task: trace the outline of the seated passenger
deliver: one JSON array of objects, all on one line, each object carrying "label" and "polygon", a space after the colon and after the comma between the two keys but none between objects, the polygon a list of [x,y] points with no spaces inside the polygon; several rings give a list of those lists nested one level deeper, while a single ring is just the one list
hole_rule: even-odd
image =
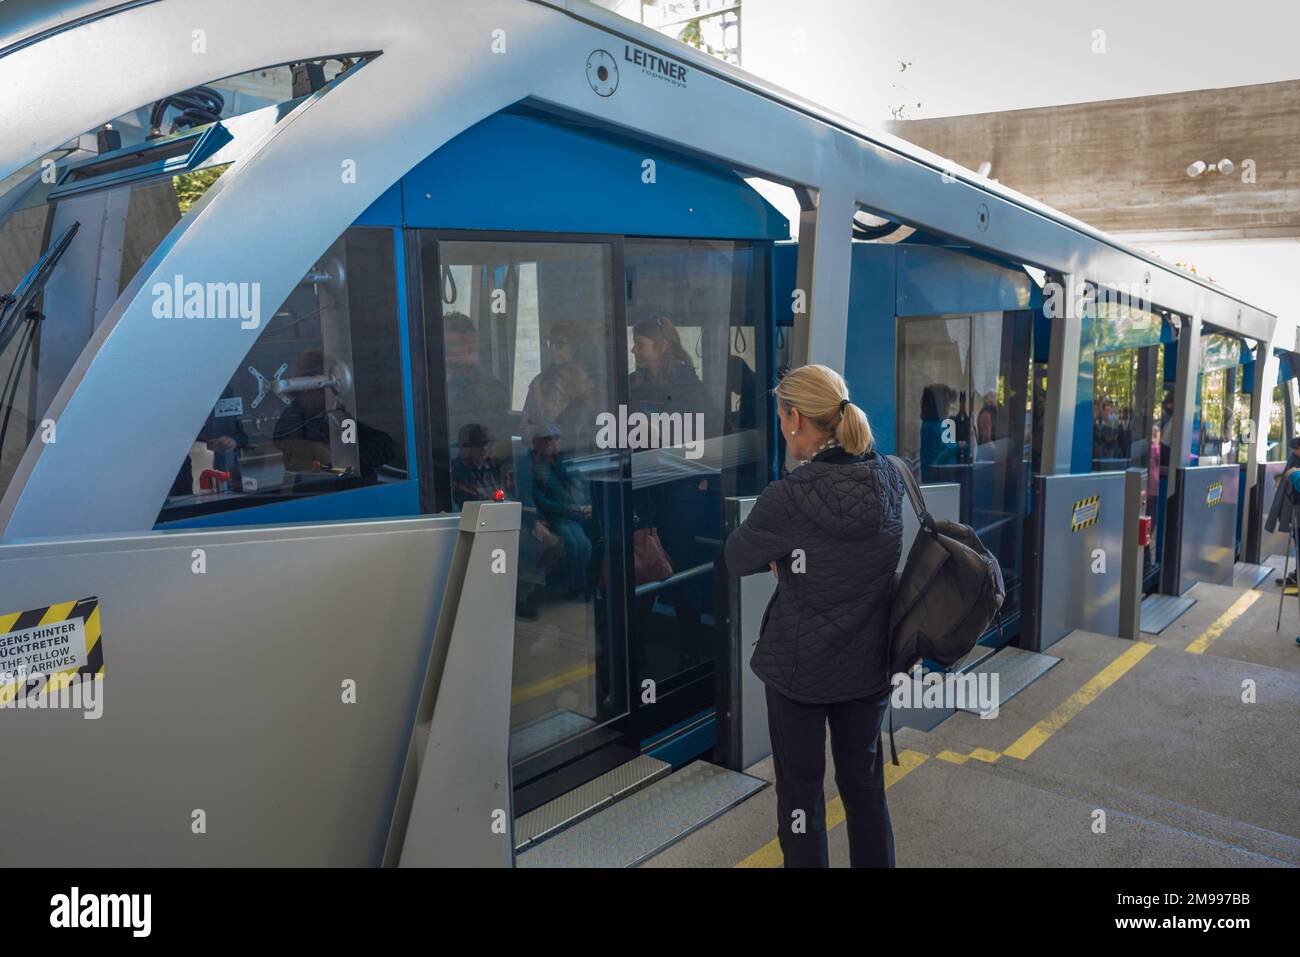
[{"label": "seated passenger", "polygon": [[493,500],[497,491],[504,490],[501,465],[490,455],[488,449],[491,439],[487,431],[480,425],[472,423],[462,426],[459,432],[459,456],[452,462],[451,475],[453,501],[459,510],[466,501]]},{"label": "seated passenger", "polygon": [[451,435],[457,435],[465,424],[477,424],[499,439],[508,439],[511,434],[507,419],[510,409],[510,397],[506,386],[491,370],[485,367],[480,354],[478,332],[467,315],[457,312],[449,312],[444,317],[447,411]]},{"label": "seated passenger", "polygon": [[595,418],[595,387],[587,370],[579,359],[578,344],[580,340],[576,325],[571,322],[560,322],[555,324],[547,339],[550,354],[548,362],[530,384],[522,410],[522,427],[524,442],[531,443],[540,425],[557,424],[568,435],[568,451],[588,451],[592,446]]},{"label": "seated passenger", "polygon": [[531,461],[533,497],[539,516],[547,529],[561,540],[564,552],[565,571],[569,597],[584,601],[588,599],[588,567],[592,553],[592,544],[585,527],[593,515],[580,479],[569,470],[559,452],[561,430],[554,423],[539,426],[534,437]]},{"label": "seated passenger", "polygon": [[636,366],[628,375],[629,393],[629,411],[639,411],[647,414],[679,412],[685,414],[703,413],[705,417],[705,435],[718,435],[718,423],[710,421],[714,411],[701,381],[672,321],[662,315],[636,322],[633,326],[633,342],[631,354]]}]

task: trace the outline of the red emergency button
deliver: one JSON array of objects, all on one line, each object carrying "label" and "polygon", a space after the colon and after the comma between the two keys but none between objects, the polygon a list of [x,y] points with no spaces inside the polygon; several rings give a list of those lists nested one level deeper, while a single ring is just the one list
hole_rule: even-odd
[{"label": "red emergency button", "polygon": [[498,502],[504,501],[506,497],[503,489],[497,489],[494,494],[494,500]]}]

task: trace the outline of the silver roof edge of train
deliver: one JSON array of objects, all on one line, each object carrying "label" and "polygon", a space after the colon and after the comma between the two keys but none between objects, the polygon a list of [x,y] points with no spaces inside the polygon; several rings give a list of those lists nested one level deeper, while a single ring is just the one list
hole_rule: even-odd
[{"label": "silver roof edge of train", "polygon": [[1164,261],[1072,216],[1002,184],[993,182],[973,171],[890,133],[868,127],[755,75],[718,59],[586,0],[529,0],[535,3],[555,8],[613,34],[622,35],[640,45],[657,50],[750,91],[801,112],[857,138],[874,144],[1053,221],[1199,286],[1214,295],[1224,297],[1269,318],[1277,318],[1272,312],[1255,306],[1224,288]]}]

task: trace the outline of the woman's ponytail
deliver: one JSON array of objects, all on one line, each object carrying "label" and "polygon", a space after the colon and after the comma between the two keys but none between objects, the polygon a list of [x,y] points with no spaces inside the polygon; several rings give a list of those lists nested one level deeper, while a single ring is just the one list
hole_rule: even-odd
[{"label": "woman's ponytail", "polygon": [[874,449],[874,439],[866,414],[849,400],[847,386],[840,374],[825,366],[813,364],[794,369],[782,378],[774,391],[778,400],[788,408],[793,407],[823,430],[832,434],[840,447],[850,454],[861,455]]},{"label": "woman's ponytail", "polygon": [[860,455],[872,450],[874,443],[873,436],[865,413],[855,405],[849,402],[843,406],[840,419],[834,430],[835,439],[841,448],[853,455]]}]

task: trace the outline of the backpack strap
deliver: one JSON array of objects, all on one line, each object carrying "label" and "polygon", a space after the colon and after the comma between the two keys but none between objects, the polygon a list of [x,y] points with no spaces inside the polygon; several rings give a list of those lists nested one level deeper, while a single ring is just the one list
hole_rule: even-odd
[{"label": "backpack strap", "polygon": [[886,458],[900,474],[903,478],[907,495],[922,527],[932,531],[936,530],[933,518],[926,508],[922,492],[907,464],[897,456],[887,454]]},{"label": "backpack strap", "polygon": [[900,766],[895,744],[893,721],[892,692],[890,696],[889,715],[889,727],[890,743],[892,763],[895,766]]}]

